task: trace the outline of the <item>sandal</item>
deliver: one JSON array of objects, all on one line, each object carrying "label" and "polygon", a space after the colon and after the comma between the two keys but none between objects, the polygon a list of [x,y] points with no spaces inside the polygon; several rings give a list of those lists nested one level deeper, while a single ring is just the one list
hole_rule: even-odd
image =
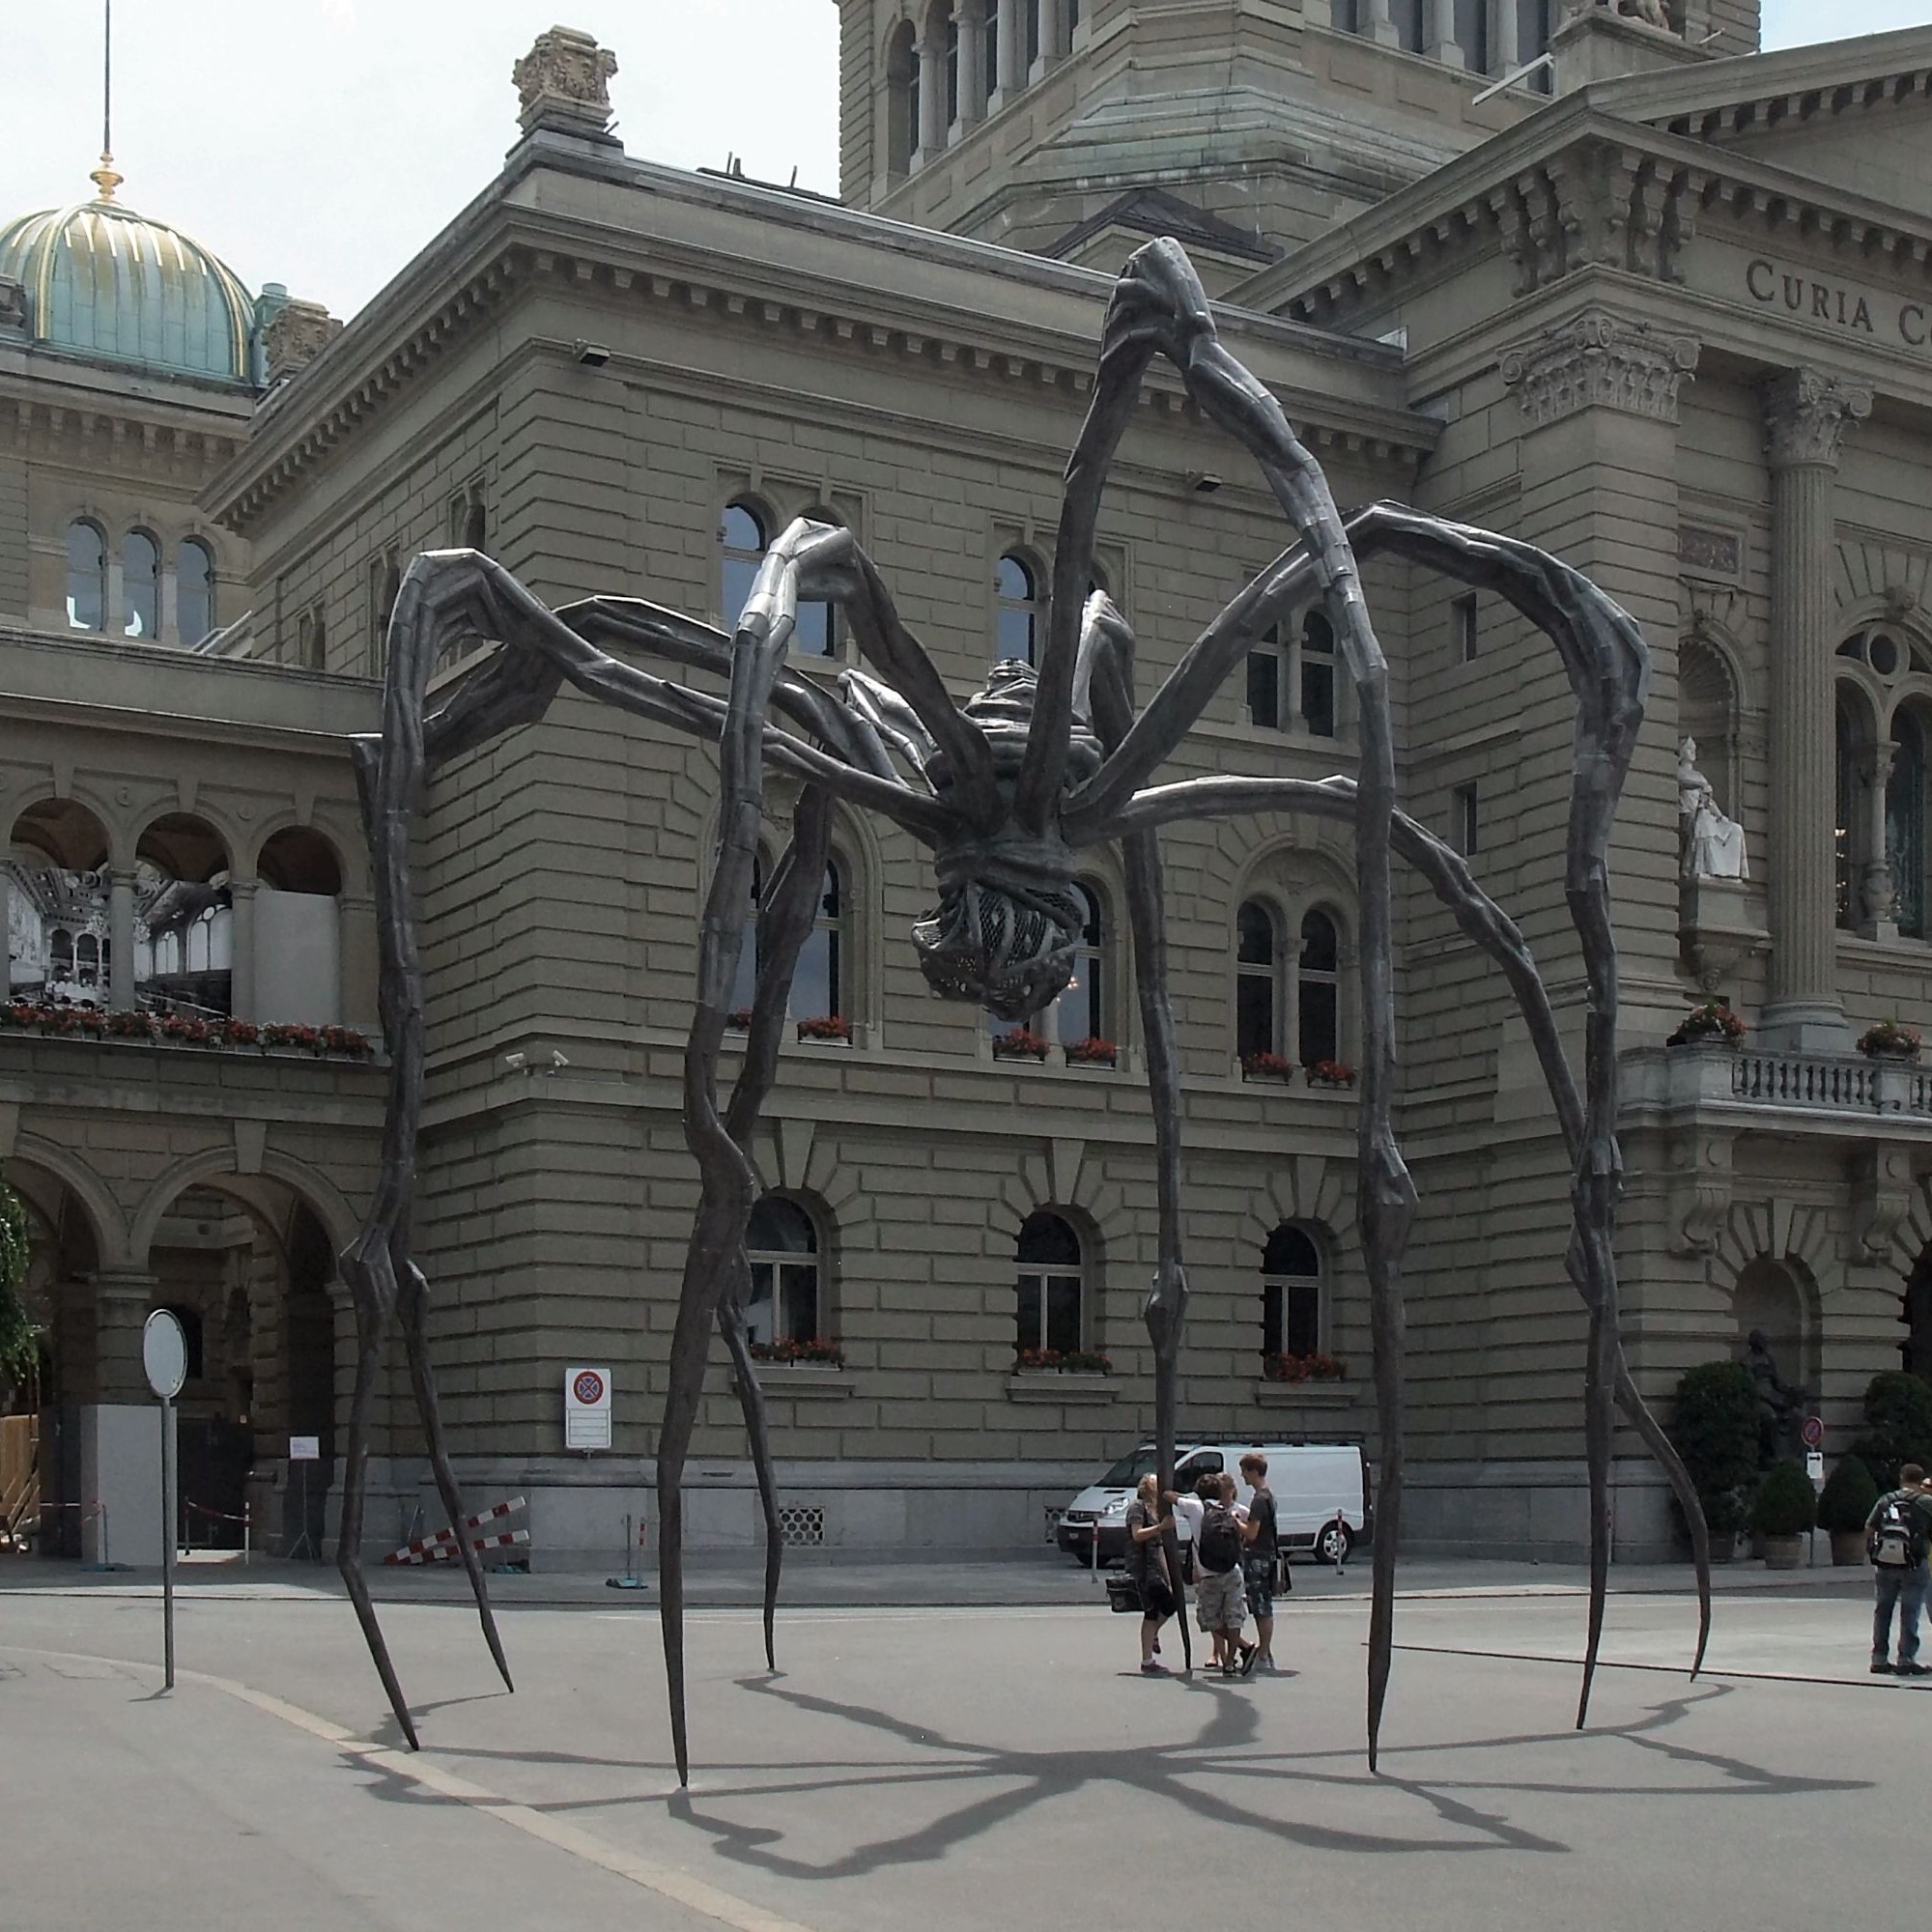
[{"label": "sandal", "polygon": [[1250,1676],[1254,1669],[1259,1651],[1259,1645],[1245,1643],[1241,1644],[1241,1655],[1238,1673],[1243,1677]]}]

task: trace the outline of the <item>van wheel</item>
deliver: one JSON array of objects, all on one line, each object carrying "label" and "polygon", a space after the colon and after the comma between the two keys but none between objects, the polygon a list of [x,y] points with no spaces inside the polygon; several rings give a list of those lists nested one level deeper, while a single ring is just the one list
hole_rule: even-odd
[{"label": "van wheel", "polygon": [[1352,1548],[1353,1537],[1347,1525],[1341,1522],[1329,1522],[1320,1531],[1315,1542],[1314,1552],[1318,1560],[1331,1566],[1338,1566],[1345,1561]]}]

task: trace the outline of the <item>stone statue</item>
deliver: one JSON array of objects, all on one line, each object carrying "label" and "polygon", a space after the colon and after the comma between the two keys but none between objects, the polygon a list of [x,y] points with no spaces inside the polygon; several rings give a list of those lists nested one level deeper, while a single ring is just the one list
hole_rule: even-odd
[{"label": "stone statue", "polygon": [[1719,809],[1711,783],[1696,766],[1697,747],[1694,739],[1687,735],[1680,747],[1677,777],[1683,840],[1682,870],[1685,878],[1749,879],[1743,827]]},{"label": "stone statue", "polygon": [[1768,1336],[1763,1329],[1752,1329],[1747,1336],[1746,1364],[1750,1374],[1759,1409],[1759,1460],[1761,1468],[1769,1468],[1779,1460],[1797,1453],[1800,1440],[1800,1428],[1808,1401],[1806,1390],[1783,1382],[1772,1354]]}]

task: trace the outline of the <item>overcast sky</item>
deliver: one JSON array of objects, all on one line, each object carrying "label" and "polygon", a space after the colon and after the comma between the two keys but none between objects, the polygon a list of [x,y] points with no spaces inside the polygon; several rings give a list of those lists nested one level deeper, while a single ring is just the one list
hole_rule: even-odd
[{"label": "overcast sky", "polygon": [[[126,203],[184,229],[226,259],[253,289],[270,279],[350,315],[493,177],[517,131],[509,70],[540,31],[561,18],[617,52],[620,68],[611,86],[621,136],[632,154],[681,166],[721,166],[735,152],[750,174],[837,191],[837,9],[832,0],[121,0],[116,9],[114,144]],[[100,121],[99,0],[0,0],[0,218],[89,194]],[[1778,46],[1932,21],[1931,0],[1766,0],[1766,44]]]}]

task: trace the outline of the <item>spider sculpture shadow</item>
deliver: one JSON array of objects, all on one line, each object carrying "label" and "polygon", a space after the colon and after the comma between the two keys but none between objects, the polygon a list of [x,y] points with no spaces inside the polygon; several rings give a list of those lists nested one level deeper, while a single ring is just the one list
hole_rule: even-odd
[{"label": "spider sculpture shadow", "polygon": [[[1355,828],[1363,1057],[1358,1124],[1358,1208],[1370,1294],[1380,1454],[1368,1669],[1368,1748],[1374,1766],[1390,1664],[1403,1479],[1401,1259],[1416,1198],[1391,1125],[1394,1041],[1390,855],[1413,865],[1509,980],[1538,1053],[1573,1166],[1570,1272],[1589,1311],[1585,1403],[1591,1533],[1589,1637],[1577,1722],[1586,1716],[1606,1591],[1612,1412],[1619,1409],[1664,1468],[1691,1527],[1700,1585],[1699,1662],[1709,1628],[1708,1548],[1695,1492],[1629,1374],[1620,1339],[1612,1232],[1622,1174],[1615,1136],[1617,973],[1605,854],[1643,710],[1649,658],[1636,625],[1583,576],[1526,544],[1378,502],[1345,519],[1277,402],[1221,344],[1205,293],[1179,243],[1159,240],[1134,254],[1111,298],[1091,408],[1068,464],[1039,670],[1009,661],[957,707],[850,532],[800,520],[771,546],[731,637],[642,601],[601,597],[551,611],[488,557],[463,550],[417,556],[392,613],[382,733],[353,747],[377,881],[383,1024],[393,1062],[381,1171],[367,1221],[342,1259],[356,1309],[356,1377],[345,1462],[338,1561],[393,1711],[412,1747],[416,1734],[361,1574],[369,1425],[383,1345],[398,1319],[436,1481],[453,1522],[465,1514],[445,1446],[426,1340],[427,1284],[412,1260],[410,1232],[424,1083],[423,979],[409,868],[410,829],[425,779],[451,759],[543,715],[562,685],[720,747],[722,805],[718,851],[701,916],[697,993],[683,1072],[684,1131],[701,1182],[672,1338],[657,1458],[663,1625],[673,1745],[681,1780],[688,1773],[683,1661],[682,1477],[714,1323],[730,1350],[767,1530],[763,1634],[771,1664],[781,1547],[763,1403],[747,1338],[744,1231],[759,1184],[749,1150],[775,1072],[789,986],[825,868],[832,800],[883,813],[931,851],[940,905],[913,936],[932,987],[1011,1020],[1035,1014],[1068,983],[1083,918],[1073,885],[1079,851],[1121,843],[1155,1137],[1159,1249],[1146,1315],[1155,1365],[1155,1437],[1163,1485],[1173,1484],[1178,1360],[1188,1295],[1180,1235],[1180,1098],[1167,972],[1158,827],[1171,821],[1288,810],[1346,819]],[[1397,810],[1385,661],[1369,617],[1357,557],[1394,553],[1507,599],[1555,644],[1578,703],[1565,887],[1589,983],[1584,1089],[1579,1094],[1522,935],[1445,844]],[[1104,595],[1087,597],[1100,493],[1148,368],[1158,354],[1175,364],[1194,403],[1253,454],[1297,538],[1208,626],[1145,707],[1136,703],[1133,634]],[[1264,631],[1320,596],[1356,694],[1363,761],[1354,781],[1220,778],[1148,783]],[[721,1107],[717,1073],[753,880],[767,767],[803,781],[789,842],[759,905],[755,994],[739,1079]],[[836,696],[785,668],[799,603],[836,603],[870,669],[844,671]],[[495,645],[427,716],[427,682],[444,653],[480,642]],[[648,674],[601,648],[613,643],[719,679],[723,696]],[[459,1541],[492,1655],[510,1683],[476,1553]]]}]

